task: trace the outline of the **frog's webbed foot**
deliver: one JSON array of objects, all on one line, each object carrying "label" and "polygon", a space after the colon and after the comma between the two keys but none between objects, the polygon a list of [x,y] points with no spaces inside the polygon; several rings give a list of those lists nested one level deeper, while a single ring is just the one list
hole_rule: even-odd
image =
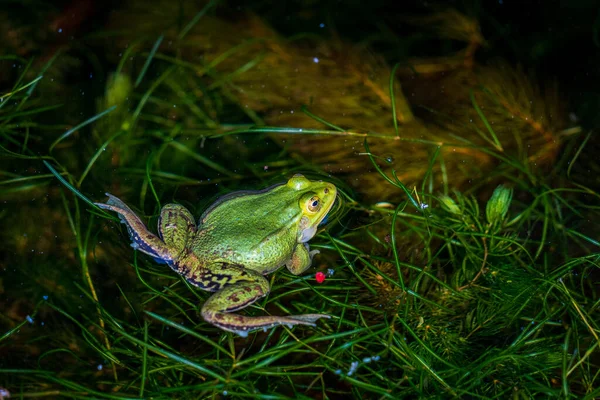
[{"label": "frog's webbed foot", "polygon": [[122,223],[126,224],[132,242],[131,246],[136,249],[154,258],[157,262],[161,262],[169,264],[173,263],[173,256],[168,246],[158,237],[150,232],[139,218],[126,204],[116,197],[108,193],[105,194],[109,197],[106,203],[94,203],[100,208],[116,212]]},{"label": "frog's webbed foot", "polygon": [[[204,304],[202,308],[202,316],[208,322],[224,330],[235,333],[243,337],[247,336],[249,332],[261,329],[265,330],[280,325],[291,327],[295,325],[306,325],[315,326],[315,322],[321,318],[331,318],[324,314],[307,314],[284,317],[280,316],[266,316],[250,317],[232,313],[248,306],[269,293],[269,283],[263,276],[255,272],[246,270],[245,280],[241,280],[227,285],[212,295]],[[234,266],[223,266],[222,268],[241,269]],[[212,273],[222,276],[223,270]]]}]

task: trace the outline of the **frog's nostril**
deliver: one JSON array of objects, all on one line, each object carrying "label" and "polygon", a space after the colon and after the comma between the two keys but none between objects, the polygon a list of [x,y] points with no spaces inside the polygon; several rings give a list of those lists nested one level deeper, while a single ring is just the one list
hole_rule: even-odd
[{"label": "frog's nostril", "polygon": [[329,189],[327,188],[325,188],[324,191],[325,194],[328,194],[329,193]]}]

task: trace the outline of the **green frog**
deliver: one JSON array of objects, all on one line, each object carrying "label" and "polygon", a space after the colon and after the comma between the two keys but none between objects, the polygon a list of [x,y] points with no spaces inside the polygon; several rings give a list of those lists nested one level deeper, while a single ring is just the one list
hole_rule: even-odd
[{"label": "green frog", "polygon": [[299,275],[308,269],[317,250],[310,250],[307,242],[317,233],[317,228],[331,209],[337,194],[337,189],[333,184],[321,181],[312,181],[297,173],[287,182],[257,191],[237,191],[221,197],[204,212],[196,226],[192,214],[180,204],[167,204],[161,210],[158,226],[158,236],[150,232],[136,214],[118,198],[107,193],[109,200],[105,203],[95,203],[101,208],[116,212],[127,227],[132,241],[132,247],[154,258],[157,262],[165,263],[195,286],[214,293],[203,305],[201,313],[206,321],[222,329],[246,337],[249,331],[269,328],[284,324],[290,327],[294,325],[314,325],[318,319],[330,317],[323,314],[309,314],[289,316],[266,316],[250,317],[234,313],[267,295],[271,289],[265,276],[285,265],[292,274]]}]

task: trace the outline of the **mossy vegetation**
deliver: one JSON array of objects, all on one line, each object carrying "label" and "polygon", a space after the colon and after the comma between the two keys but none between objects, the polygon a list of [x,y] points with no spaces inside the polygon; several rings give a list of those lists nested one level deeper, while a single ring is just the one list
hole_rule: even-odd
[{"label": "mossy vegetation", "polygon": [[[326,34],[277,32],[274,16],[234,12],[225,5],[158,2],[150,6],[132,1],[118,9],[101,27],[77,40],[48,50],[39,44],[52,38],[42,29],[18,30],[10,18],[0,18],[7,31],[26,36],[19,42],[4,41],[8,55],[0,57],[0,211],[2,250],[0,284],[0,397],[139,398],[593,398],[600,397],[599,276],[597,142],[593,122],[567,119],[569,107],[554,81],[534,79],[523,67],[509,61],[480,63],[475,57],[484,45],[493,54],[493,44],[483,37],[477,18],[455,10],[428,11],[402,21],[418,26],[410,40],[399,40],[387,29],[369,44],[344,39],[333,29]],[[325,309],[333,318],[319,321],[316,328],[280,327],[241,338],[205,323],[198,312],[209,293],[197,290],[170,269],[131,249],[124,225],[94,205],[107,192],[118,194],[154,229],[161,205],[176,200],[197,216],[219,195],[233,190],[262,188],[298,173],[335,183],[342,193],[334,211],[310,246],[321,251],[308,273],[297,277],[283,269],[269,276],[273,292],[243,313],[288,315]],[[435,52],[416,51],[411,43],[425,38],[444,44]],[[327,275],[323,283],[315,281],[316,271]],[[392,49],[402,49],[403,57],[389,55]],[[591,107],[587,96],[579,109]]]}]

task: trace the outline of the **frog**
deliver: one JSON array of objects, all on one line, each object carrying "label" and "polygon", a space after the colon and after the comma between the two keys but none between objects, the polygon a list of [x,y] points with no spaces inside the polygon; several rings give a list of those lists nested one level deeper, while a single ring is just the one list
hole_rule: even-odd
[{"label": "frog", "polygon": [[261,190],[236,191],[220,197],[204,211],[196,225],[192,213],[182,205],[174,203],[165,204],[160,211],[157,234],[152,233],[135,213],[120,199],[107,192],[108,200],[104,203],[95,203],[99,208],[115,212],[127,228],[133,248],[153,258],[156,262],[166,264],[194,286],[213,293],[201,306],[201,314],[205,321],[223,330],[245,337],[252,331],[283,325],[290,327],[297,325],[316,326],[316,321],[322,318],[331,318],[326,314],[306,314],[286,316],[245,316],[237,312],[269,294],[271,286],[265,276],[285,266],[293,275],[300,275],[310,268],[314,257],[319,251],[310,249],[308,241],[312,239],[330,211],[337,197],[337,187],[332,183],[308,179],[301,174],[296,174],[287,181]]}]

